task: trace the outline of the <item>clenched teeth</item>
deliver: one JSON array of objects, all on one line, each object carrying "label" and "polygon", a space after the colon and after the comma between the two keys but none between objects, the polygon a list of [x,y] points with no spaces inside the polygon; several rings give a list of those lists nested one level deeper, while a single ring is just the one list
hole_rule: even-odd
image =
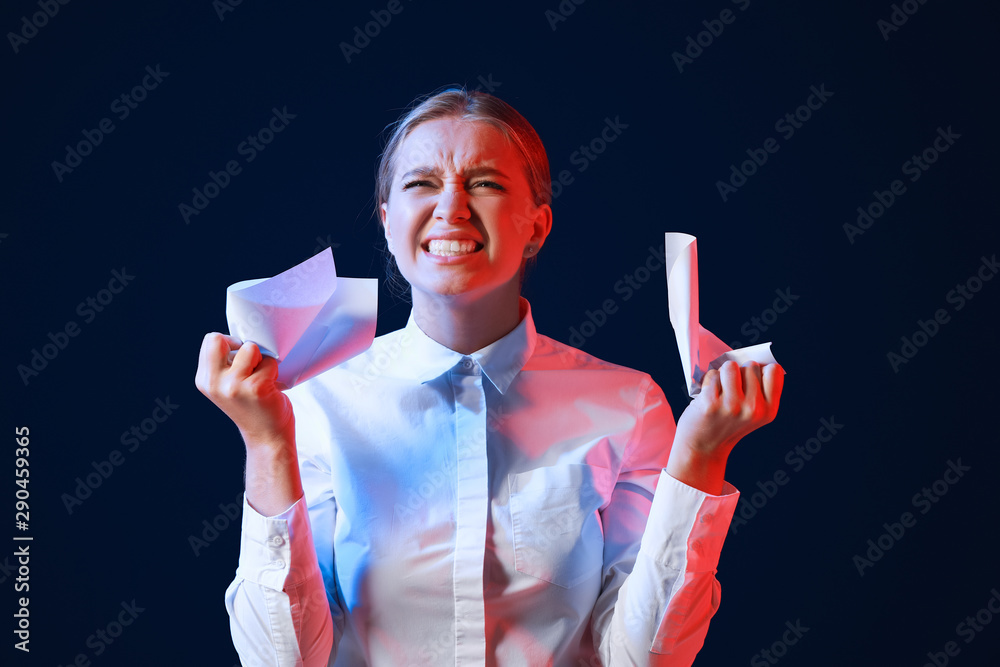
[{"label": "clenched teeth", "polygon": [[428,242],[427,247],[427,251],[431,254],[448,257],[470,254],[478,250],[480,245],[476,242],[471,240],[451,240],[435,239]]}]

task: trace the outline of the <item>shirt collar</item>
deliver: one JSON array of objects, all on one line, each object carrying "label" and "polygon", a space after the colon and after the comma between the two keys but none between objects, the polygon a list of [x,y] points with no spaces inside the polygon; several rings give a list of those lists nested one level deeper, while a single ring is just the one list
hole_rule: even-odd
[{"label": "shirt collar", "polygon": [[450,349],[427,336],[416,323],[412,311],[402,334],[413,341],[404,347],[401,365],[406,375],[424,383],[436,378],[448,371],[467,356],[477,363],[483,373],[502,395],[533,353],[536,340],[536,333],[529,302],[521,296],[519,303],[521,319],[518,325],[505,336],[473,353],[465,355]]}]

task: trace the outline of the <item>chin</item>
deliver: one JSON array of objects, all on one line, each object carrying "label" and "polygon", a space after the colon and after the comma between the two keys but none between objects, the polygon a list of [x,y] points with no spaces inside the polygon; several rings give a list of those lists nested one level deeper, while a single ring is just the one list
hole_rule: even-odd
[{"label": "chin", "polygon": [[420,290],[430,297],[442,297],[455,298],[462,297],[475,298],[485,296],[491,291],[484,286],[467,281],[448,280],[428,285],[421,286]]}]

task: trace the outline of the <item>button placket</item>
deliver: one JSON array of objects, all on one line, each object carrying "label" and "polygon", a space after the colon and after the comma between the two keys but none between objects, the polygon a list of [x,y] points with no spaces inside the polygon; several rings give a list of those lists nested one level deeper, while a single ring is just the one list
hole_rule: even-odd
[{"label": "button placket", "polygon": [[[456,543],[454,570],[454,598],[456,626],[456,664],[469,665],[485,665],[485,605],[483,595],[483,574],[485,554],[486,530],[489,508],[489,484],[487,464],[486,429],[486,399],[480,374],[474,372],[467,374],[459,372],[452,376],[456,405],[457,482]],[[457,366],[460,371],[466,360],[472,368],[475,362],[467,358]]]}]

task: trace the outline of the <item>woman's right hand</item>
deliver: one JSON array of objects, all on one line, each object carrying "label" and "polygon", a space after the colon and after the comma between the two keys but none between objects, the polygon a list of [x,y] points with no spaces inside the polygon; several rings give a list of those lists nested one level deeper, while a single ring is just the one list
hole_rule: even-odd
[{"label": "woman's right hand", "polygon": [[246,501],[263,516],[277,516],[303,496],[295,443],[294,418],[291,402],[282,391],[285,387],[277,382],[278,364],[276,360],[262,355],[257,345],[251,342],[242,344],[234,338],[218,333],[211,333],[205,336],[201,349],[195,383],[199,390],[229,416],[239,429],[247,447],[246,470]]},{"label": "woman's right hand", "polygon": [[282,393],[283,385],[277,382],[278,364],[275,359],[262,355],[257,345],[251,342],[243,343],[232,337],[213,332],[206,335],[201,347],[195,382],[198,389],[227,415],[238,427],[248,449],[260,447],[280,448],[294,443],[294,417],[290,400]]}]

